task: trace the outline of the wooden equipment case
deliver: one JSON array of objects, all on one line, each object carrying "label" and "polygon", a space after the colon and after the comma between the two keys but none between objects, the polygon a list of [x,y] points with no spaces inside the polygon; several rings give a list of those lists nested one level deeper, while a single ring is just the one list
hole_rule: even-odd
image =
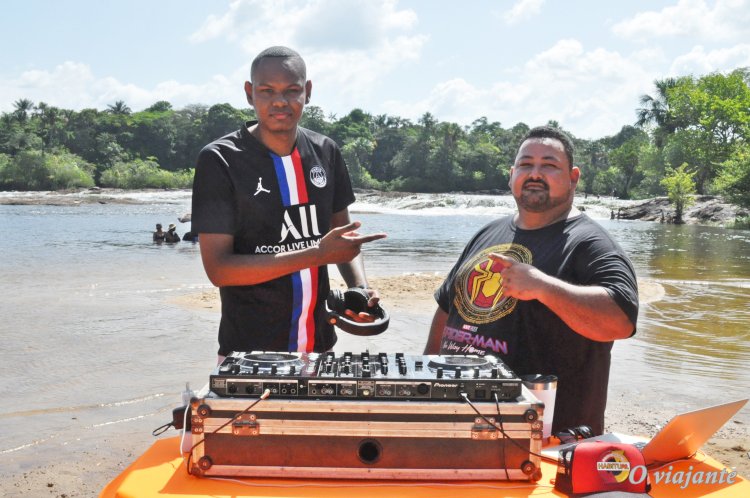
[{"label": "wooden equipment case", "polygon": [[267,399],[246,410],[257,399],[205,397],[192,399],[191,406],[192,449],[189,465],[190,473],[203,476],[238,476],[375,479],[536,480],[540,478],[540,455],[542,443],[542,418],[544,405],[524,387],[521,396],[512,402],[473,402],[482,417],[464,401],[398,401],[298,400]]}]

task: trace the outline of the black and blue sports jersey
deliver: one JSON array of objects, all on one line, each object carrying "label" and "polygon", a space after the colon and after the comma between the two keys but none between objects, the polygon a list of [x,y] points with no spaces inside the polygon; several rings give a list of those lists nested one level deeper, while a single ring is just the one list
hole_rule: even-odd
[{"label": "black and blue sports jersey", "polygon": [[[281,157],[272,152],[248,132],[251,122],[244,127],[209,144],[200,152],[194,179],[192,205],[192,231],[199,233],[218,233],[234,235],[234,251],[239,254],[271,254],[302,249],[317,245],[331,227],[331,216],[355,201],[346,165],[336,144],[327,137],[303,128],[298,129],[296,146],[290,155]],[[219,333],[219,354],[226,355],[232,351],[326,351],[334,345],[336,337],[331,325],[326,322],[324,305],[329,289],[327,266],[309,268],[261,284],[221,287],[222,316]]]}]

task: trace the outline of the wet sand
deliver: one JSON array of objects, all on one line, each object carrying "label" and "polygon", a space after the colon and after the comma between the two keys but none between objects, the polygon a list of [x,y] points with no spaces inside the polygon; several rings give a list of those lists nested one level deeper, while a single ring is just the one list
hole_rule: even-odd
[{"label": "wet sand", "polygon": [[[13,497],[46,496],[64,498],[97,496],[101,489],[153,443],[152,429],[172,418],[168,408],[156,418],[150,417],[121,424],[113,424],[77,436],[71,435],[70,441],[56,446],[54,450],[20,453],[11,459],[12,466],[0,471],[0,496]],[[392,323],[389,331],[373,338],[360,338],[341,333],[336,352],[353,351],[421,352],[435,307],[431,292],[443,281],[441,275],[413,275],[408,278],[399,277],[371,278],[371,284],[378,289],[392,316]],[[629,392],[618,392],[610,389],[606,430],[641,435],[653,435],[659,425],[675,413],[666,403],[658,406]],[[702,449],[708,454],[744,476],[750,476],[750,461],[747,454],[750,449],[750,438],[747,427],[737,421],[731,421]],[[197,292],[189,292],[168,298],[166,304],[179,307],[198,313],[219,311],[218,292],[214,289]],[[660,299],[664,292],[660,285],[652,282],[639,282],[642,303]],[[175,431],[168,431],[165,436],[175,436]],[[340,281],[332,284],[344,287]]]}]

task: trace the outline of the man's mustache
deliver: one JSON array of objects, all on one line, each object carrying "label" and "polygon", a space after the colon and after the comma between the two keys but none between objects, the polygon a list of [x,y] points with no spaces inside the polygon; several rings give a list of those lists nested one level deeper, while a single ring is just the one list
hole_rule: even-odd
[{"label": "man's mustache", "polygon": [[549,190],[549,187],[547,183],[542,180],[528,180],[523,183],[522,188],[524,188],[528,185],[532,184],[535,185],[539,185],[543,186],[545,190]]}]

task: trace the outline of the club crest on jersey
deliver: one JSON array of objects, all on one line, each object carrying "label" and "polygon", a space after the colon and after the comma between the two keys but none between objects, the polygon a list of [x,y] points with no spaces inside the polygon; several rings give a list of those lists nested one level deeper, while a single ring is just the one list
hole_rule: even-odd
[{"label": "club crest on jersey", "polygon": [[290,215],[290,210],[285,210],[281,230],[279,243],[283,242],[291,235],[294,240],[299,240],[321,235],[319,230],[316,209],[316,205],[303,205],[298,207],[299,217],[299,225],[295,224]]},{"label": "club crest on jersey", "polygon": [[325,170],[321,166],[317,165],[312,167],[309,174],[311,183],[315,186],[319,188],[325,187],[327,183],[327,178]]},{"label": "club crest on jersey", "polygon": [[514,243],[494,246],[486,249],[475,255],[463,264],[454,282],[455,295],[454,303],[460,316],[469,323],[476,324],[484,324],[496,321],[512,312],[518,300],[504,295],[502,278],[496,265],[487,257],[491,252],[501,253],[519,262],[531,264],[532,260],[531,252],[525,247]]}]

